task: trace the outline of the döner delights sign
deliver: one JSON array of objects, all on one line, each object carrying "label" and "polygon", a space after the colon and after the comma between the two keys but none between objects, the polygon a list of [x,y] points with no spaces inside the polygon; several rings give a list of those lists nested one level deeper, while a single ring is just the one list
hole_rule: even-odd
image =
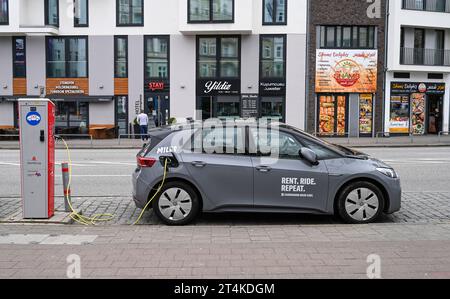
[{"label": "d\u00f6ner delights sign", "polygon": [[240,94],[240,80],[198,80],[197,93],[200,95],[208,96],[225,95],[236,95]]},{"label": "d\u00f6ner delights sign", "polygon": [[375,93],[377,89],[378,54],[377,50],[322,50],[317,50],[316,57],[316,76],[315,87],[317,93],[328,93],[332,92],[339,93]]},{"label": "d\u00f6ner delights sign", "polygon": [[405,82],[392,82],[391,85],[391,93],[417,93],[437,94],[441,95],[445,94],[445,83],[427,83]]}]

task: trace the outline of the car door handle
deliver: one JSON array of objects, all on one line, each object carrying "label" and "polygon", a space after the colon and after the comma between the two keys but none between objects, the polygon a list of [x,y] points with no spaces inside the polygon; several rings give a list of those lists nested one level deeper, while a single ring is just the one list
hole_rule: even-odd
[{"label": "car door handle", "polygon": [[204,168],[206,165],[206,163],[202,161],[195,161],[191,163],[194,167],[199,168]]},{"label": "car door handle", "polygon": [[271,167],[267,166],[259,166],[255,168],[260,172],[266,173],[271,171],[272,169]]}]

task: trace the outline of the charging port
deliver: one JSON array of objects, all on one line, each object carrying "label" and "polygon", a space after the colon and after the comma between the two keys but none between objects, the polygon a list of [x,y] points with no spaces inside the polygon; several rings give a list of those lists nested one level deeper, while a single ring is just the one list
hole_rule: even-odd
[{"label": "charging port", "polygon": [[179,163],[175,156],[175,155],[171,154],[173,155],[168,156],[170,155],[161,156],[159,159],[162,166],[164,167],[167,160],[167,167],[170,168],[177,168],[179,167]]}]

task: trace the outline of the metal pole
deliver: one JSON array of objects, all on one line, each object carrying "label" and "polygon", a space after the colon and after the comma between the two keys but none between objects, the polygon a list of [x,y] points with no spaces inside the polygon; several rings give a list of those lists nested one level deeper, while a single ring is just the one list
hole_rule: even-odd
[{"label": "metal pole", "polygon": [[63,188],[64,200],[65,208],[65,212],[72,212],[70,205],[71,205],[71,191],[68,185],[69,185],[69,167],[68,163],[63,163],[61,164],[62,168],[62,172]]}]

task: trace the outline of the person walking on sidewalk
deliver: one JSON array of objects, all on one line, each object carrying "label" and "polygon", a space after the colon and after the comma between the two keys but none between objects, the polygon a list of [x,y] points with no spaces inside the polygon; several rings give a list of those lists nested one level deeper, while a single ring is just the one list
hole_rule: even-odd
[{"label": "person walking on sidewalk", "polygon": [[137,117],[137,121],[140,127],[140,132],[142,141],[148,140],[148,126],[149,120],[148,115],[143,112],[145,111],[141,111],[141,112]]}]

